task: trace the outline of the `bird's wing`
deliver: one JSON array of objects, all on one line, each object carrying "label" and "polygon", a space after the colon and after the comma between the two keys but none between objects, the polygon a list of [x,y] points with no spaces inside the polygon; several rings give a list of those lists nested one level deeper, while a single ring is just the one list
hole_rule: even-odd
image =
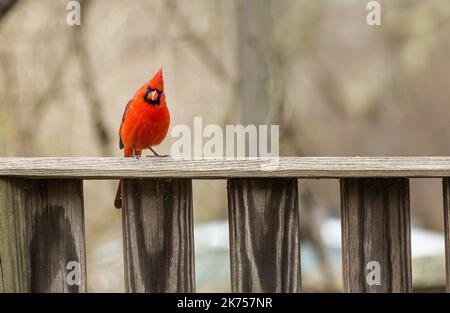
[{"label": "bird's wing", "polygon": [[132,98],[131,100],[129,100],[127,104],[123,114],[122,119],[119,130],[119,148],[121,149],[125,148],[124,147],[121,136],[121,131],[126,115],[127,112],[132,102]]}]

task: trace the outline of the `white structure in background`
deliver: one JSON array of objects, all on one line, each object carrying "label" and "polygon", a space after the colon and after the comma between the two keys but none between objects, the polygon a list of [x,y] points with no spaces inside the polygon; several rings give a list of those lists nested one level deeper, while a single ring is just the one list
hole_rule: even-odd
[{"label": "white structure in background", "polygon": [[[227,220],[195,225],[194,235],[195,241],[195,255],[196,287],[197,291],[208,291],[212,292],[225,291],[230,291],[230,277],[229,234],[228,223]],[[424,230],[416,227],[412,227],[412,251],[413,281],[415,285],[419,285],[423,288],[428,287],[445,286],[445,279],[444,234]],[[114,240],[95,248],[94,253],[89,255],[89,263],[88,284],[96,290],[105,291],[119,291],[116,286],[123,286],[123,249],[121,240]],[[335,290],[342,288],[341,250],[341,231],[340,218],[329,218],[321,226],[321,236],[327,248],[328,254],[332,268]],[[302,283],[305,288],[319,288],[321,274],[317,259],[311,246],[307,242],[302,244],[301,252],[302,270]]]}]

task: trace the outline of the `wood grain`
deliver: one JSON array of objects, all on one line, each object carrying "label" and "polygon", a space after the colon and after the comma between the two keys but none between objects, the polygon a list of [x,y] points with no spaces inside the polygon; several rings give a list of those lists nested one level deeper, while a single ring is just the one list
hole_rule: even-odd
[{"label": "wood grain", "polygon": [[122,184],[123,204],[124,263],[125,267],[125,286],[127,292],[195,292],[193,213],[192,198],[192,181],[188,179],[138,179],[134,180],[125,179]]},{"label": "wood grain", "polygon": [[28,273],[29,263],[29,256],[27,247],[25,213],[25,203],[24,180],[11,178],[0,179],[0,293],[7,292],[29,292],[29,277]]},{"label": "wood grain", "polygon": [[[287,157],[283,157],[271,162],[263,159],[231,160],[223,159],[177,160],[169,158],[142,158],[138,160],[134,158],[87,158],[83,157],[71,158],[0,158],[0,176],[8,176],[40,178],[49,178],[53,177],[67,178],[102,179],[133,178],[196,178],[203,179],[241,177],[286,177],[319,178],[362,177],[443,177],[450,176],[450,157]],[[268,164],[273,164],[273,168],[267,168]]]},{"label": "wood grain", "polygon": [[[0,179],[0,292],[86,292],[86,271],[82,180],[33,180],[27,181],[20,179]],[[72,261],[79,262],[81,268],[79,284],[69,285],[66,278],[69,273],[66,265]]]},{"label": "wood grain", "polygon": [[443,178],[443,195],[444,217],[445,241],[445,251],[446,273],[446,289],[449,294],[450,292],[450,178]]},{"label": "wood grain", "polygon": [[[372,178],[365,178],[359,179],[350,178],[341,180],[341,208],[344,288],[347,292],[412,292],[411,267],[410,228],[409,193],[409,180],[404,178],[392,178],[388,179]],[[366,280],[366,276],[373,270],[365,268],[371,260],[380,263],[381,285],[369,285]]]},{"label": "wood grain", "polygon": [[231,272],[232,292],[300,292],[301,288],[300,267],[300,251],[297,179],[256,179],[228,179],[228,196],[230,243]]},{"label": "wood grain", "polygon": [[[27,184],[26,191],[27,195],[26,205],[28,246],[30,255],[30,291],[35,292],[86,292],[86,267],[85,244],[83,189],[82,180],[30,180]],[[78,285],[68,285],[66,276],[71,272],[67,268],[68,263],[73,261],[79,262],[81,269],[81,280]]]}]

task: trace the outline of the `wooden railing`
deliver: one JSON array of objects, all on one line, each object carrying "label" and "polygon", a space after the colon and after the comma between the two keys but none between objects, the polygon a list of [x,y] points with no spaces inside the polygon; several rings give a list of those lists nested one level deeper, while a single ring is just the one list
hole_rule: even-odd
[{"label": "wooden railing", "polygon": [[[265,166],[268,160],[177,160],[157,158],[13,158],[0,158],[0,292],[86,292],[86,262],[83,193],[83,179],[123,179],[123,219],[125,283],[127,292],[195,292],[192,179],[227,179],[229,218],[232,292],[301,292],[299,221],[299,206],[297,180],[303,178],[339,178],[341,187],[343,269],[345,292],[412,292],[410,234],[409,177],[443,177],[447,280],[447,289],[450,285],[450,209],[450,157],[356,158],[280,158],[278,164],[269,171]],[[374,261],[380,264],[381,284],[371,284],[366,281],[368,263]],[[69,262],[80,264],[81,283],[72,285],[66,282]]]}]

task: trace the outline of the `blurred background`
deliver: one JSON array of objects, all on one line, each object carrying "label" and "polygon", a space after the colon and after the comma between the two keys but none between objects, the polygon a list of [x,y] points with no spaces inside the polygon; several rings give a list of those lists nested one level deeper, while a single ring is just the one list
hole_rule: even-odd
[{"label": "blurred background", "polygon": [[[124,107],[139,86],[163,66],[166,92],[173,124],[193,125],[193,116],[202,116],[204,124],[272,123],[280,125],[280,156],[391,156],[450,155],[450,0],[381,0],[381,26],[370,26],[366,23],[367,1],[355,0],[232,0],[101,0],[81,1],[81,26],[71,26],[66,23],[68,0],[0,0],[0,156],[121,156],[117,133]],[[301,180],[299,184],[301,213],[303,286],[305,291],[342,291],[338,180]],[[123,291],[123,268],[121,212],[112,206],[117,181],[84,181],[88,269],[88,289],[94,292]],[[194,181],[194,194],[197,291],[230,291],[226,186],[224,181]],[[440,179],[412,179],[411,184],[413,278],[415,291],[442,290],[445,283],[442,199]],[[174,139],[169,136],[157,151],[167,154]]]}]

